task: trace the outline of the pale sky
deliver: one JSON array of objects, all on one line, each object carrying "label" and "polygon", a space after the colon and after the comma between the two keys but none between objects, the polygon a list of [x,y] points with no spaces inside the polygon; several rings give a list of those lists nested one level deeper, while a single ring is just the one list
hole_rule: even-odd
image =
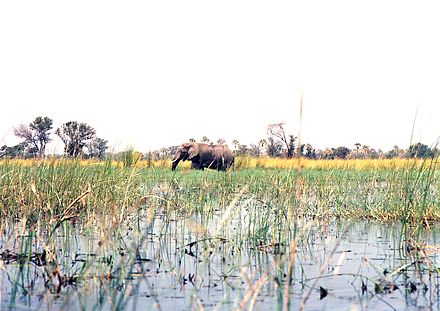
[{"label": "pale sky", "polygon": [[[109,145],[116,150],[125,150],[129,145],[142,152],[182,143],[191,138],[201,139],[205,135],[214,141],[224,137],[229,144],[235,139],[246,145],[266,137],[267,124],[286,121],[288,132],[299,134],[299,105],[302,91],[304,95],[301,140],[318,148],[345,146],[353,149],[355,143],[388,150],[396,144],[405,149],[410,144],[412,124],[417,113],[413,142],[420,141],[429,145],[435,143],[440,135],[440,5],[435,1],[238,1],[58,1],[0,1],[0,145],[16,144],[12,129],[22,123],[28,124],[38,116],[47,116],[53,119],[55,128],[68,121],[86,122],[97,130],[98,136],[109,140]],[[62,142],[55,136],[50,149],[62,148]]]}]

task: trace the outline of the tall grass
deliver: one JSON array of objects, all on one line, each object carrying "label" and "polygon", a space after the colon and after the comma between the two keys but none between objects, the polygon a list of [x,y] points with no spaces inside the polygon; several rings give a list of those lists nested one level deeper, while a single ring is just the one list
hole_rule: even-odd
[{"label": "tall grass", "polygon": [[[346,160],[266,159],[240,158],[235,169],[225,174],[214,171],[194,171],[180,165],[177,173],[170,171],[168,162],[153,162],[152,168],[144,168],[142,161],[127,155],[128,160],[123,163],[109,160],[103,162],[76,160],[13,160],[0,162],[1,216],[22,219],[24,214],[28,223],[34,223],[38,220],[57,226],[61,225],[53,219],[64,221],[80,216],[89,219],[99,212],[115,209],[123,215],[125,209],[134,207],[155,197],[156,203],[168,210],[208,210],[227,205],[238,191],[247,186],[247,192],[243,195],[263,204],[281,210],[295,206],[302,208],[304,216],[319,217],[369,218],[386,221],[411,218],[411,222],[439,219],[438,163],[436,159],[424,160],[395,159],[391,160]],[[302,167],[300,182],[298,171]]]},{"label": "tall grass", "polygon": [[[294,170],[300,168],[322,170],[355,170],[359,171],[372,170],[411,170],[425,168],[429,166],[434,169],[438,169],[440,165],[438,159],[417,159],[403,158],[381,159],[319,159],[319,160],[303,158],[282,158],[237,156],[233,167],[237,170],[244,169],[283,169]],[[125,150],[122,161],[111,160],[112,166],[119,167],[154,168],[162,168],[167,169],[171,168],[171,160],[165,159],[153,161],[150,154],[145,160],[141,160],[141,154],[133,150]],[[65,159],[50,158],[45,160],[37,159],[22,159],[0,160],[0,165],[11,164],[18,166],[34,166],[43,163],[47,164],[50,163],[55,164],[60,162],[65,163]],[[82,166],[95,165],[105,165],[105,161],[89,159],[90,160],[74,160]],[[178,167],[183,170],[191,167],[191,161],[180,162]]]},{"label": "tall grass", "polygon": [[[285,159],[287,158],[255,157],[239,156],[235,158],[234,169],[284,169],[293,170],[301,168],[307,169],[328,170],[356,170],[360,171],[367,170],[405,170],[411,166],[414,168],[428,165],[427,161],[420,159],[399,158],[387,159],[320,159],[318,160],[302,158],[295,158]],[[153,161],[152,166],[158,168],[167,168],[171,166],[171,162],[166,160]],[[182,168],[188,168],[191,162],[183,162],[178,165]],[[146,161],[140,161],[138,166],[143,167],[147,166]],[[439,168],[438,162],[435,162],[435,169]]]},{"label": "tall grass", "polygon": [[[255,158],[237,158],[236,168],[226,173],[209,170],[202,171],[190,170],[187,162],[175,172],[170,171],[170,161],[144,163],[127,152],[127,158],[121,162],[109,160],[103,162],[59,159],[37,160],[13,160],[0,162],[0,230],[8,237],[2,245],[2,259],[18,263],[18,268],[11,277],[13,290],[12,301],[31,286],[29,262],[40,268],[51,293],[57,293],[70,284],[91,279],[101,282],[107,281],[122,290],[110,293],[113,308],[124,308],[134,288],[127,286],[128,281],[134,274],[147,275],[142,262],[155,257],[154,268],[161,270],[161,259],[170,255],[160,252],[170,248],[180,253],[181,259],[192,255],[205,262],[222,261],[221,257],[233,260],[236,253],[241,255],[251,250],[270,252],[281,256],[275,270],[291,275],[298,247],[302,247],[312,225],[327,224],[336,219],[367,219],[383,222],[404,221],[419,230],[433,221],[440,220],[440,185],[437,160],[427,161],[399,159],[389,160],[323,160]],[[249,291],[238,304],[239,308],[252,307],[264,281],[285,278],[258,272],[256,282],[249,282]],[[164,245],[157,246],[157,254],[146,254],[144,250],[149,243],[153,227]],[[221,272],[225,280],[236,273],[235,267],[230,267]],[[289,290],[289,284],[277,282],[281,297]],[[187,275],[184,263],[177,263],[169,269],[182,269],[180,277]],[[289,305],[285,298],[280,298],[281,305]],[[82,235],[84,245],[75,240]],[[180,226],[173,225],[178,219]]]}]

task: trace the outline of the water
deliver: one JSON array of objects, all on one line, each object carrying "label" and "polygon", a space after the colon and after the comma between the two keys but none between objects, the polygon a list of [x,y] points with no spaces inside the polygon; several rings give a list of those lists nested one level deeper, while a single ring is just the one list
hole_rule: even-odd
[{"label": "water", "polygon": [[[273,240],[274,231],[280,234],[286,227],[268,228],[259,222],[262,215],[250,217],[251,210],[245,206],[246,211],[221,211],[208,215],[199,214],[183,217],[175,214],[171,217],[163,214],[151,216],[147,210],[126,220],[124,229],[107,227],[86,227],[75,224],[67,225],[57,233],[55,260],[52,264],[39,265],[37,254],[44,251],[44,239],[32,239],[19,234],[19,224],[4,229],[0,244],[1,310],[114,310],[184,310],[193,309],[217,310],[248,309],[263,310],[282,309],[288,282],[288,306],[293,310],[297,310],[305,296],[309,295],[305,305],[305,310],[401,310],[440,309],[437,238],[438,228],[432,227],[421,233],[418,239],[423,242],[418,245],[407,237],[412,228],[402,231],[402,225],[383,225],[366,222],[311,222],[297,221],[280,240]],[[32,243],[33,251],[30,258],[14,256],[10,254],[25,253],[25,241]],[[295,254],[291,256],[288,246],[296,242]],[[292,268],[290,282],[288,276],[290,262]]]}]

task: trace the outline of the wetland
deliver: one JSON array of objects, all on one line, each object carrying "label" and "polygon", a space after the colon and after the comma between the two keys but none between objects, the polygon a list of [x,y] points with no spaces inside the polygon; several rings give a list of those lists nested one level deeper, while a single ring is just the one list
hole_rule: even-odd
[{"label": "wetland", "polygon": [[271,309],[288,310],[414,310],[422,308],[439,309],[438,213],[440,204],[438,171],[429,165],[397,169],[238,169],[227,172],[180,170],[176,172],[161,168],[118,167],[111,162],[87,164],[71,161],[46,161],[29,167],[10,162],[0,164],[1,188],[0,292],[2,310],[264,310]]}]

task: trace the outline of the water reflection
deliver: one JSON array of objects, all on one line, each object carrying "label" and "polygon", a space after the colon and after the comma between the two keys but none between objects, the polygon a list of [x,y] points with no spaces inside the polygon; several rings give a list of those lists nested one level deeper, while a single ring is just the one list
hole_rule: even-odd
[{"label": "water reflection", "polygon": [[[301,219],[287,227],[269,217],[276,228],[265,225],[263,213],[250,217],[250,207],[245,207],[245,211],[225,211],[209,214],[198,214],[187,217],[161,214],[149,219],[147,210],[126,220],[124,230],[108,228],[107,235],[99,234],[92,228],[71,224],[57,233],[55,263],[50,261],[42,240],[31,235],[25,236],[14,225],[4,229],[0,246],[1,294],[1,309],[19,310],[24,309],[72,310],[83,309],[107,310],[114,309],[142,309],[181,310],[192,308],[210,310],[227,310],[239,308],[262,310],[280,308],[286,303],[290,309],[297,309],[306,296],[306,310],[398,310],[424,308],[439,309],[439,292],[437,240],[437,227],[420,233],[418,243],[408,238],[411,228],[402,229],[401,225],[383,225],[364,222],[342,223],[308,222]],[[46,256],[38,262],[38,254]]]}]

